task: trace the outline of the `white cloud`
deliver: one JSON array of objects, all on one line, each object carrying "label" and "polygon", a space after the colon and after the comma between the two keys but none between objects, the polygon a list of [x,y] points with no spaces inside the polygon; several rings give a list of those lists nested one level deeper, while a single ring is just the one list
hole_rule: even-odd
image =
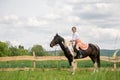
[{"label": "white cloud", "polygon": [[29,27],[30,26],[40,26],[48,24],[48,22],[44,20],[39,20],[35,17],[30,17],[30,19],[29,17],[27,21],[26,21]]},{"label": "white cloud", "polygon": [[20,26],[19,27],[29,26],[33,27],[36,26],[40,26],[48,24],[49,23],[45,20],[39,19],[37,17],[33,17],[21,18],[15,15],[7,15],[9,16],[4,16],[0,18],[0,23],[2,24],[11,25],[16,27]]},{"label": "white cloud", "polygon": [[65,20],[68,21],[70,23],[75,23],[78,22],[76,23],[80,22],[80,18],[77,16],[67,16],[69,17]]},{"label": "white cloud", "polygon": [[0,23],[7,24],[16,24],[16,22],[20,19],[16,16],[14,15],[10,15],[8,16],[4,16],[0,17]]},{"label": "white cloud", "polygon": [[54,14],[50,13],[52,14],[48,14],[44,16],[46,18],[51,20],[55,20],[60,18],[62,16],[52,13]]}]

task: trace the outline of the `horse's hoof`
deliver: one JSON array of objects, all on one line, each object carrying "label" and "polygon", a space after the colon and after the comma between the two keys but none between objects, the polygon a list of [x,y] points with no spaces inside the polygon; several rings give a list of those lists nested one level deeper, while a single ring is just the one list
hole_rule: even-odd
[{"label": "horse's hoof", "polygon": [[71,75],[74,75],[76,73],[71,73]]},{"label": "horse's hoof", "polygon": [[100,71],[98,70],[95,70],[91,73],[92,75],[98,73]]},{"label": "horse's hoof", "polygon": [[95,73],[96,72],[92,72],[91,75],[94,75]]}]

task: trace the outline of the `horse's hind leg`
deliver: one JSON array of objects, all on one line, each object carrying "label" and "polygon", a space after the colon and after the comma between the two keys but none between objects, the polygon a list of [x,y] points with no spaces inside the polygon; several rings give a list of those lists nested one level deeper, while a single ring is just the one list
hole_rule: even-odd
[{"label": "horse's hind leg", "polygon": [[94,65],[95,69],[94,67],[94,72],[98,72],[98,65],[97,61],[95,61]]},{"label": "horse's hind leg", "polygon": [[93,62],[94,66],[94,72],[98,71],[98,66],[97,59],[93,56],[89,56]]},{"label": "horse's hind leg", "polygon": [[95,70],[93,71],[98,72],[98,68],[100,68],[100,52],[98,52],[98,54],[94,59],[95,63],[94,64]]}]

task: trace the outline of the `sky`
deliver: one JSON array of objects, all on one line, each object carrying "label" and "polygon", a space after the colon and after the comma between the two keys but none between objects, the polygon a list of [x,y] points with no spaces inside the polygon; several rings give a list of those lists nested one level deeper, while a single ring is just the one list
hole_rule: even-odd
[{"label": "sky", "polygon": [[71,39],[72,35],[72,31],[71,30],[72,26],[76,26],[77,30],[80,35],[81,40],[85,42],[86,43],[91,43],[96,44],[102,49],[120,49],[120,1],[118,0],[0,0],[0,41],[7,42],[5,41],[10,41],[12,45],[16,46],[21,45],[28,49],[37,44],[42,45],[45,50],[54,50],[58,47],[50,48],[50,46],[49,45],[52,39],[55,35],[57,33],[62,36],[62,37]]}]

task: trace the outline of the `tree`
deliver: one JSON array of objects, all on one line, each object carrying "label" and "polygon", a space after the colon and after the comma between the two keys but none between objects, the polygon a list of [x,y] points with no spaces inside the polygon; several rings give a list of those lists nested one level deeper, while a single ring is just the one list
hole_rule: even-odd
[{"label": "tree", "polygon": [[8,56],[10,54],[9,50],[8,45],[7,43],[3,42],[0,41],[0,57],[4,56]]},{"label": "tree", "polygon": [[12,46],[8,48],[11,50],[10,51],[10,55],[8,56],[18,56],[19,54],[18,55],[18,51],[17,47]]},{"label": "tree", "polygon": [[41,45],[34,45],[31,49],[31,53],[34,51],[37,57],[38,56],[44,56],[45,55],[45,51]]},{"label": "tree", "polygon": [[24,49],[24,46],[20,45],[18,47],[18,54],[22,56],[23,55],[28,55],[29,54],[28,50]]},{"label": "tree", "polygon": [[41,45],[35,45],[32,47],[30,52],[26,49],[24,49],[24,46],[20,45],[18,47],[16,46],[12,46],[10,42],[1,42],[0,40],[0,57],[5,56],[19,56],[26,55],[30,55],[31,52],[32,54],[33,50],[37,56],[42,56],[46,55],[45,51]]},{"label": "tree", "polygon": [[29,55],[29,54],[28,50],[24,49],[24,46],[20,45],[19,44],[18,49],[15,45],[15,47],[13,46],[9,47],[10,51],[10,55],[8,56],[16,56]]},{"label": "tree", "polygon": [[17,47],[20,49],[24,49],[24,46],[20,45]]}]

